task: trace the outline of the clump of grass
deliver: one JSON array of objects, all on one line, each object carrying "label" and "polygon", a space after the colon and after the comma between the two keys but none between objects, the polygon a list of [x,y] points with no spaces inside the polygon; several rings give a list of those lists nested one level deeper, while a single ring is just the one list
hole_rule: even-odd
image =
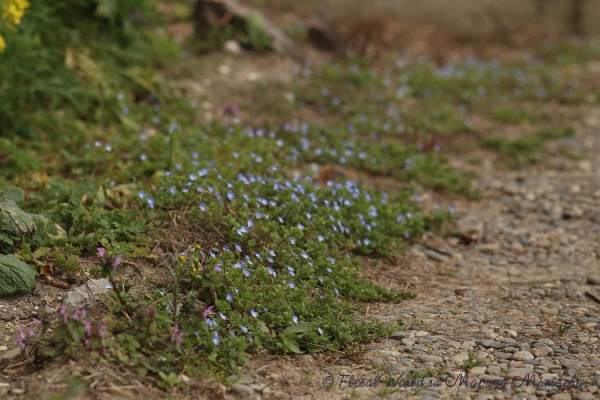
[{"label": "clump of grass", "polygon": [[544,142],[539,138],[535,136],[525,136],[511,141],[499,137],[486,139],[482,142],[483,147],[499,153],[503,158],[507,165],[512,168],[518,168],[537,162],[537,156],[544,151]]}]

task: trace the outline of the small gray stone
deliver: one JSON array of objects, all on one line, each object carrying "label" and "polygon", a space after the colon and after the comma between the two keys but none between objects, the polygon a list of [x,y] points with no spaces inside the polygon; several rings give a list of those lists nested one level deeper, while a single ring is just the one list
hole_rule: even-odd
[{"label": "small gray stone", "polygon": [[589,276],[587,279],[587,283],[593,285],[600,285],[600,275],[595,275],[593,276]]},{"label": "small gray stone", "polygon": [[596,323],[600,322],[600,320],[598,318],[594,317],[583,317],[579,319],[584,322],[592,322]]},{"label": "small gray stone", "polygon": [[244,385],[248,385],[254,383],[255,379],[251,376],[249,375],[242,375],[236,382],[236,383]]},{"label": "small gray stone", "polygon": [[517,343],[516,340],[515,340],[511,338],[502,338],[501,337],[500,342],[509,344],[510,345],[515,345]]},{"label": "small gray stone", "polygon": [[521,351],[517,352],[512,355],[512,359],[515,360],[519,361],[530,360],[534,359],[534,356],[528,351]]},{"label": "small gray stone", "polygon": [[395,364],[389,368],[389,372],[395,374],[401,372],[404,368],[404,366],[400,364]]},{"label": "small gray stone", "polygon": [[577,347],[569,347],[568,352],[572,354],[578,354],[582,352],[583,351],[579,348]]},{"label": "small gray stone", "polygon": [[407,332],[401,331],[395,331],[390,335],[390,339],[400,340],[409,336]]},{"label": "small gray stone", "polygon": [[419,355],[418,357],[419,361],[424,362],[422,363],[431,362],[437,364],[441,363],[443,362],[443,358],[438,356],[428,355]]},{"label": "small gray stone", "polygon": [[375,367],[381,367],[385,365],[385,362],[383,360],[379,359],[375,359],[371,361],[371,365],[373,365]]},{"label": "small gray stone", "polygon": [[574,397],[577,400],[595,400],[596,398],[593,394],[580,392],[575,394]]},{"label": "small gray stone", "polygon": [[62,304],[68,309],[81,309],[98,300],[101,294],[107,294],[113,289],[110,283],[105,277],[100,279],[93,279],[88,281],[84,284],[76,288],[71,290],[65,294]]},{"label": "small gray stone", "polygon": [[401,343],[406,346],[413,346],[415,344],[415,340],[410,338],[405,338],[401,340]]},{"label": "small gray stone", "polygon": [[20,355],[21,351],[19,348],[14,348],[10,350],[9,350],[0,356],[0,359],[3,360],[12,360],[18,356]]},{"label": "small gray stone", "polygon": [[254,395],[254,390],[250,387],[246,385],[237,383],[236,383],[231,386],[231,391],[237,393],[241,395],[251,396]]},{"label": "small gray stone", "polygon": [[501,359],[510,359],[512,356],[513,355],[508,353],[497,351],[493,353],[494,356]]},{"label": "small gray stone", "polygon": [[533,365],[534,366],[539,366],[540,364],[540,362],[536,360],[525,360],[524,359],[523,364]]},{"label": "small gray stone", "polygon": [[177,256],[172,253],[165,253],[164,255],[160,257],[158,266],[161,267],[171,267],[177,263]]},{"label": "small gray stone", "polygon": [[442,262],[443,262],[447,261],[447,257],[446,257],[439,253],[433,250],[428,249],[424,249],[423,252],[427,257],[435,261]]},{"label": "small gray stone", "polygon": [[571,397],[569,393],[565,392],[562,392],[552,395],[551,399],[556,400],[571,400]]},{"label": "small gray stone", "polygon": [[532,351],[533,355],[537,358],[538,357],[544,357],[551,356],[555,353],[554,352],[551,347],[543,346],[543,347],[537,348]]},{"label": "small gray stone", "polygon": [[421,327],[417,326],[418,325],[414,325],[408,328],[410,329],[408,330],[417,331],[421,330]]},{"label": "small gray stone", "polygon": [[492,375],[499,375],[502,373],[501,368],[495,365],[488,365],[486,369],[486,373]]},{"label": "small gray stone", "polygon": [[48,314],[52,314],[56,312],[56,310],[51,307],[47,305],[44,306],[44,311]]}]

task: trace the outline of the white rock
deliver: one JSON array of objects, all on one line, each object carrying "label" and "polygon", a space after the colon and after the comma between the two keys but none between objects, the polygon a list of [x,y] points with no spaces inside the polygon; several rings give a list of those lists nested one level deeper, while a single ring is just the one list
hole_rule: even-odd
[{"label": "white rock", "polygon": [[242,49],[240,45],[237,41],[233,40],[227,40],[224,44],[224,49],[227,53],[231,54],[236,55],[241,53]]},{"label": "white rock", "polygon": [[85,284],[70,291],[65,294],[62,304],[69,309],[78,309],[86,307],[88,305],[93,303],[98,300],[100,295],[109,293],[112,289],[110,283],[107,279],[101,278],[103,279],[95,279],[87,281],[87,289]]}]

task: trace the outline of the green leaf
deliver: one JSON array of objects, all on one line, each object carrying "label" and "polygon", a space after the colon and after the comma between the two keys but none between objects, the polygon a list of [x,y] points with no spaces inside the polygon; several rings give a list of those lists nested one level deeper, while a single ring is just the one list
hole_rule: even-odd
[{"label": "green leaf", "polygon": [[15,202],[15,203],[24,201],[25,197],[24,196],[24,191],[21,189],[17,187],[8,187],[0,192],[0,198],[6,198],[3,200],[9,200]]},{"label": "green leaf", "polygon": [[73,255],[69,257],[69,258],[64,265],[65,265],[65,268],[72,271],[76,269],[79,265],[79,261],[77,257],[78,256]]},{"label": "green leaf", "polygon": [[296,334],[305,333],[313,329],[314,329],[315,324],[313,323],[302,323],[300,324],[294,325],[287,328],[283,331],[283,335],[292,334],[290,333]]},{"label": "green leaf", "polygon": [[18,235],[31,234],[36,231],[36,227],[31,216],[20,209],[14,201],[6,199],[0,201],[0,218],[3,223],[3,228],[10,233]]},{"label": "green leaf", "polygon": [[283,337],[283,343],[286,350],[291,351],[295,353],[300,353],[300,351],[298,343],[294,340],[288,339],[287,337]]},{"label": "green leaf", "polygon": [[31,290],[35,285],[35,278],[37,274],[36,270],[20,260],[15,255],[0,255],[0,296],[6,296],[18,293],[25,293]]},{"label": "green leaf", "polygon": [[33,254],[33,258],[39,258],[45,256],[51,249],[48,247],[39,247]]},{"label": "green leaf", "polygon": [[63,253],[58,249],[55,249],[54,254],[55,259],[58,264],[61,264],[65,262],[66,260]]},{"label": "green leaf", "polygon": [[0,243],[4,242],[5,243],[9,245],[13,245],[14,244],[14,240],[7,232],[3,231],[0,230]]}]

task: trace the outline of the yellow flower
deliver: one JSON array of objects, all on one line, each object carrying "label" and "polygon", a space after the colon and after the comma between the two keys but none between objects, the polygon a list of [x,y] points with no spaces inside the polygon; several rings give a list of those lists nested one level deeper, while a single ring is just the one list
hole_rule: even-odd
[{"label": "yellow flower", "polygon": [[13,28],[20,23],[21,19],[23,16],[26,8],[29,8],[31,5],[28,0],[4,0],[3,3],[1,18],[7,20],[10,28]]},{"label": "yellow flower", "polygon": [[179,258],[182,262],[183,261],[187,258],[185,256],[181,255],[180,254]]},{"label": "yellow flower", "polygon": [[0,53],[4,52],[4,51],[6,47],[6,43],[2,35],[0,35]]},{"label": "yellow flower", "polygon": [[201,247],[198,243],[195,247],[197,248],[195,249],[201,249]]}]

